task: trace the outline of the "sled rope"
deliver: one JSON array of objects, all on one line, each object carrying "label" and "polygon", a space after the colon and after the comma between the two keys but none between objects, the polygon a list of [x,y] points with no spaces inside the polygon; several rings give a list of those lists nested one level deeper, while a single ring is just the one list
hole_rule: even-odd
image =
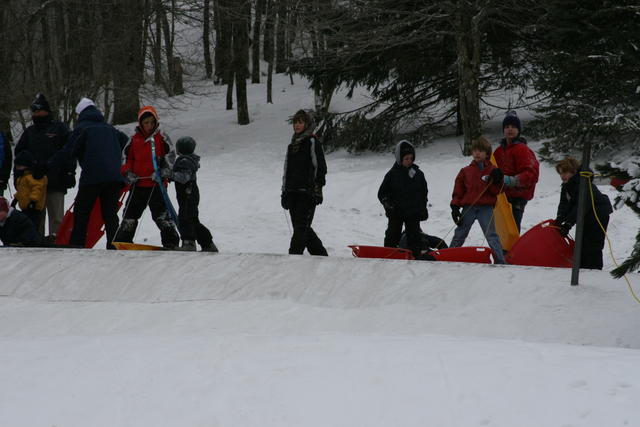
[{"label": "sled rope", "polygon": [[[596,175],[590,171],[581,171],[579,176],[586,178],[588,181],[591,200],[591,204],[594,215],[600,227],[604,233],[607,241],[609,250],[610,256],[615,266],[618,267],[620,266],[614,256],[611,241],[607,233],[598,216],[595,206],[595,200],[592,185],[591,178]],[[635,292],[631,283],[629,279],[626,274],[623,276],[628,286],[629,291],[636,302],[640,303],[640,299]]]},{"label": "sled rope", "polygon": [[[482,196],[487,190],[492,183],[488,183],[483,190],[478,196],[469,206],[469,208],[473,207],[475,204]],[[446,238],[458,225],[456,223],[445,235],[441,240],[439,244],[435,247],[436,251],[440,245]],[[464,212],[463,213],[460,218],[460,222],[462,220],[469,210],[468,210]],[[493,218],[493,213],[492,215],[492,220]],[[502,187],[501,190],[502,192]]]}]

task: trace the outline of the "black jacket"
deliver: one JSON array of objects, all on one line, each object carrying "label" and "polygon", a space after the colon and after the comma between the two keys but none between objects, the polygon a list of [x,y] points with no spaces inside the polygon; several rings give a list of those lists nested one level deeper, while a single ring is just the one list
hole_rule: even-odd
[{"label": "black jacket", "polygon": [[120,172],[120,168],[122,161],[122,151],[129,139],[124,133],[104,121],[104,115],[95,107],[91,106],[84,109],[78,118],[78,121],[63,150],[58,153],[50,164],[56,166],[72,159],[77,159],[82,169],[79,185],[87,185],[114,182],[124,183],[124,179]]},{"label": "black jacket", "polygon": [[[64,123],[52,119],[50,116],[35,120],[32,126],[29,126],[21,136],[15,148],[15,153],[16,157],[21,151],[29,151],[33,156],[36,164],[43,165],[47,165],[49,160],[53,158],[55,154],[63,148],[67,141],[70,133],[68,128]],[[50,190],[64,192],[75,185],[75,181],[74,176],[69,176],[70,172],[72,175],[75,168],[74,162],[70,161],[65,164],[60,164],[50,168],[47,172],[48,183],[46,188]]]},{"label": "black jacket", "polygon": [[[579,191],[580,173],[583,169],[579,169],[579,171],[565,183],[562,184],[561,189],[560,200],[557,212],[556,223],[567,223],[573,226],[577,221],[577,215],[579,195]],[[591,182],[596,211],[600,219],[607,216],[613,211],[611,203],[607,195],[602,194],[597,187]],[[588,198],[586,208],[585,215],[593,215],[593,209],[591,201],[591,194],[588,190],[587,194]]]},{"label": "black jacket", "polygon": [[405,168],[396,162],[390,170],[386,174],[378,192],[378,198],[384,207],[387,217],[394,219],[413,220],[426,220],[428,217],[427,205],[428,197],[428,189],[426,180],[423,173],[415,163],[409,168]]},{"label": "black jacket", "polygon": [[325,178],[327,171],[327,167],[322,146],[320,140],[314,135],[306,132],[299,136],[294,135],[290,144],[288,145],[285,159],[282,192],[308,193],[312,193],[317,186],[322,187],[326,184]]},{"label": "black jacket", "polygon": [[12,152],[10,142],[4,135],[0,130],[0,182],[7,183],[9,179],[11,171],[12,165]]},{"label": "black jacket", "polygon": [[171,178],[174,181],[179,203],[184,201],[186,199],[199,199],[199,190],[197,184],[197,171],[200,166],[199,162],[200,158],[197,154],[188,154],[186,155],[179,155],[174,163]]},{"label": "black jacket", "polygon": [[36,229],[32,221],[23,213],[17,210],[11,209],[8,216],[3,224],[0,224],[0,239],[5,246],[36,246],[42,244],[42,238]]}]

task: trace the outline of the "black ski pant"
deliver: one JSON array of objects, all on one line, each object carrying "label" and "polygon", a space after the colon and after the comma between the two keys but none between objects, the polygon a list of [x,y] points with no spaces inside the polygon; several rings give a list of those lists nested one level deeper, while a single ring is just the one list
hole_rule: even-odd
[{"label": "black ski pant", "polygon": [[289,254],[302,254],[305,248],[308,250],[309,254],[314,255],[327,256],[328,254],[320,239],[311,227],[315,211],[316,204],[312,195],[304,193],[289,193],[287,197],[288,199],[289,210],[293,227],[293,235],[290,243]]},{"label": "black ski pant", "polygon": [[143,187],[134,185],[131,189],[126,205],[123,217],[123,222],[117,233],[115,241],[122,242],[132,242],[139,220],[147,206],[150,208],[152,218],[156,224],[160,231],[162,244],[164,248],[176,248],[179,244],[180,239],[166,206],[160,190],[157,185],[150,187]]},{"label": "black ski pant", "polygon": [[198,209],[200,197],[198,188],[196,184],[192,183],[185,185],[176,183],[176,192],[179,208],[178,219],[182,241],[197,241],[202,248],[209,248],[213,245],[213,241],[211,233],[199,220],[199,209]]},{"label": "black ski pant", "polygon": [[417,259],[421,253],[421,238],[420,221],[407,219],[389,218],[388,221],[388,226],[385,233],[384,246],[387,247],[398,247],[401,239],[403,224],[404,224],[406,232],[408,249],[412,251],[413,256]]},{"label": "black ski pant", "polygon": [[91,212],[97,199],[100,199],[102,216],[104,221],[107,238],[107,249],[114,249],[111,243],[114,239],[116,231],[118,228],[118,201],[122,184],[121,182],[109,182],[105,183],[84,185],[79,186],[74,205],[74,225],[70,239],[70,245],[84,247],[87,233],[87,228]]},{"label": "black ski pant", "polygon": [[[581,257],[580,268],[587,269],[595,269],[602,270],[603,266],[603,259],[602,252],[604,248],[605,240],[605,235],[593,214],[586,214],[585,219]],[[609,214],[598,216],[605,230],[607,229],[609,220]]]}]

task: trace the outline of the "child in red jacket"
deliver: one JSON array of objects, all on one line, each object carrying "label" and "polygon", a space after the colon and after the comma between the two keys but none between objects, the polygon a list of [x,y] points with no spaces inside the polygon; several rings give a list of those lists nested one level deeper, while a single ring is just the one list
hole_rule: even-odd
[{"label": "child in red jacket", "polygon": [[153,151],[151,144],[154,144],[156,159],[162,178],[170,176],[175,154],[169,138],[160,129],[158,123],[158,114],[153,106],[144,106],[138,112],[138,126],[128,145],[123,149],[127,159],[121,168],[121,172],[132,186],[126,205],[122,222],[114,240],[118,242],[132,242],[139,220],[148,205],[151,211],[152,218],[160,230],[163,248],[174,249],[179,246],[179,237],[176,226],[171,218],[164,201],[159,185],[167,186],[167,180],[163,180],[161,185],[154,175]]},{"label": "child in red jacket", "polygon": [[463,245],[473,224],[477,220],[481,227],[489,245],[494,254],[494,260],[496,264],[505,264],[503,251],[495,227],[493,212],[497,197],[501,190],[503,178],[501,171],[493,166],[489,160],[492,152],[491,146],[486,138],[481,137],[474,141],[471,149],[473,159],[471,164],[461,169],[456,178],[451,204],[452,218],[457,225],[450,247],[459,247]]}]

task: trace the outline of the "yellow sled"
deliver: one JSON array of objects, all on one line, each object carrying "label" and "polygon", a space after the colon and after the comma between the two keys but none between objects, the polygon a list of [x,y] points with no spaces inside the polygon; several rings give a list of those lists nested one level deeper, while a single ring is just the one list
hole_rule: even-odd
[{"label": "yellow sled", "polygon": [[[494,210],[494,217],[496,230],[503,248],[508,251],[519,238],[519,232],[514,217],[513,218],[512,206],[508,201],[504,192],[501,192],[497,197],[497,201]],[[496,161],[492,153],[491,159],[491,163],[497,167]]]},{"label": "yellow sled", "polygon": [[133,243],[125,242],[112,242],[113,246],[118,250],[153,250],[151,251],[160,250],[165,249],[161,246],[142,244]]}]

